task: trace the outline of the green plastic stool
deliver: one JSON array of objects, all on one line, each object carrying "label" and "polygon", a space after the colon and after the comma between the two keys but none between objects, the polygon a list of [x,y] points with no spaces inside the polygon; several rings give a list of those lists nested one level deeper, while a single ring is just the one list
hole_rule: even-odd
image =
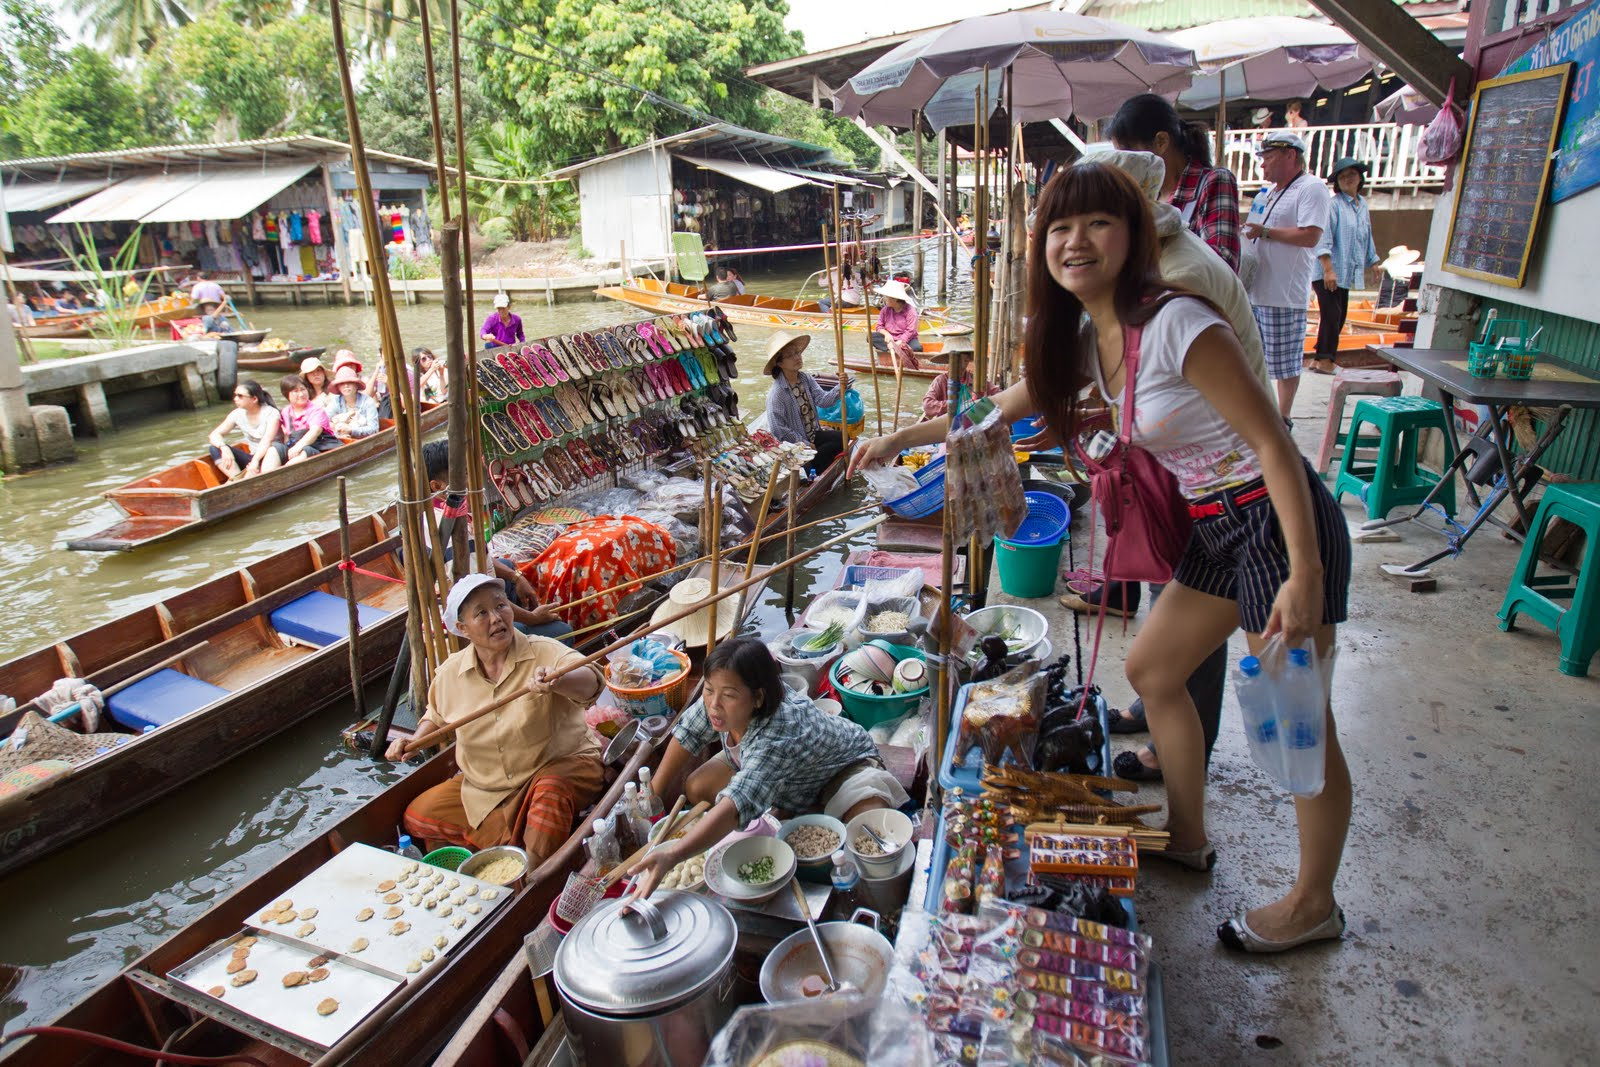
[{"label": "green plastic stool", "polygon": [[[1561,642],[1560,672],[1573,676],[1586,676],[1590,661],[1600,649],[1600,483],[1570,484],[1548,484],[1527,537],[1519,563],[1498,616],[1502,631],[1514,630],[1518,613],[1526,614],[1556,633]],[[1558,516],[1578,526],[1584,532],[1585,546],[1577,577],[1562,573],[1538,577],[1539,551],[1549,523]]]},{"label": "green plastic stool", "polygon": [[[1337,501],[1347,491],[1365,502],[1369,519],[1384,519],[1393,508],[1423,503],[1439,484],[1441,475],[1418,464],[1421,431],[1433,428],[1448,433],[1447,416],[1438,402],[1414,396],[1361,399],[1354,409],[1347,440],[1377,439],[1377,456],[1371,463],[1358,457],[1356,449],[1347,447],[1342,455],[1333,493]],[[1456,514],[1454,481],[1446,481],[1433,498],[1450,516]],[[1374,432],[1363,435],[1361,427],[1370,426]]]}]

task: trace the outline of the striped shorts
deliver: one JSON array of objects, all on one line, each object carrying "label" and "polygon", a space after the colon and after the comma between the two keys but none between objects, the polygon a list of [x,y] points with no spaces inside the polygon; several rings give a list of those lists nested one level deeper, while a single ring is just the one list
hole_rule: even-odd
[{"label": "striped shorts", "polygon": [[[1241,626],[1247,633],[1260,633],[1266,628],[1279,587],[1289,576],[1290,562],[1274,508],[1266,495],[1240,507],[1232,497],[1261,486],[1259,479],[1247,485],[1214,493],[1199,499],[1193,504],[1222,503],[1223,514],[1196,519],[1189,543],[1173,579],[1190,588],[1237,602]],[[1323,569],[1323,624],[1343,623],[1347,617],[1348,589],[1351,573],[1351,550],[1346,520],[1330,492],[1307,463],[1306,469],[1312,500],[1314,521]]]},{"label": "striped shorts", "polygon": [[1294,378],[1301,375],[1308,318],[1308,307],[1279,307],[1252,305],[1252,311],[1262,337],[1266,366],[1270,377],[1274,380]]}]

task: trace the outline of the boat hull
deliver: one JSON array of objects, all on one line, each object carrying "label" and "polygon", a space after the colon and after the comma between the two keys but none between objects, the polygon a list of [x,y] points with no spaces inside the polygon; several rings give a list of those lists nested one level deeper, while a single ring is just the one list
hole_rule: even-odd
[{"label": "boat hull", "polygon": [[[396,432],[389,426],[370,437],[360,439],[291,466],[286,465],[248,479],[228,483],[208,456],[197,457],[104,493],[126,518],[93,534],[68,541],[66,547],[78,551],[129,551],[192,532],[322,481],[393,450]],[[431,432],[444,424],[449,413],[443,404],[422,412],[422,432]]]},{"label": "boat hull", "polygon": [[[712,302],[735,324],[778,329],[825,331],[833,329],[833,315],[816,302],[749,294],[711,302],[694,295],[697,291],[690,287],[652,278],[628,278],[620,285],[602,287],[596,290],[597,295],[630,304],[658,314],[686,313],[706,310]],[[964,331],[967,327],[944,318],[935,308],[925,309],[919,326],[923,332],[935,336],[940,330]],[[852,332],[875,329],[875,319],[858,307],[845,309],[844,328]]]}]

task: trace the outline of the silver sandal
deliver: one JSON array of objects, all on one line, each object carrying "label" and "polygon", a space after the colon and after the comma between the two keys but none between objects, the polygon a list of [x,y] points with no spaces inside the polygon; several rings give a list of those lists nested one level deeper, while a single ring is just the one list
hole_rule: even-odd
[{"label": "silver sandal", "polygon": [[1260,937],[1249,927],[1246,914],[1242,913],[1217,927],[1217,935],[1224,945],[1237,951],[1261,954],[1281,953],[1313,942],[1341,939],[1346,929],[1345,915],[1335,902],[1327,919],[1294,938],[1278,941]]}]

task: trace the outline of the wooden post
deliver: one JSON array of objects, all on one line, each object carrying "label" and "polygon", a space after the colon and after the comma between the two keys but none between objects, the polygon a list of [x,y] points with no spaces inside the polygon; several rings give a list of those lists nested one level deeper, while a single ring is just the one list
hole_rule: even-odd
[{"label": "wooden post", "polygon": [[[841,389],[840,402],[839,428],[843,445],[848,448],[850,441],[848,417],[844,400],[843,388],[846,377],[844,342],[843,296],[844,280],[841,266],[839,274],[839,293],[834,302],[833,312],[838,378]],[[842,260],[843,236],[840,227],[840,200],[838,186],[834,184],[832,191],[833,234],[836,244],[834,260],[839,264]],[[864,305],[868,303],[864,277],[862,283],[862,296]]]},{"label": "wooden post", "polygon": [[338,479],[339,536],[343,582],[343,594],[347,604],[348,626],[348,656],[356,721],[363,721],[368,717],[364,688],[364,674],[360,643],[360,628],[358,603],[356,599],[349,527],[346,478],[341,475]]},{"label": "wooden post", "polygon": [[[714,597],[721,592],[720,578],[721,550],[720,542],[722,510],[721,503],[721,486],[713,483],[710,501],[711,519],[708,529],[711,542],[710,579],[711,592]],[[718,601],[708,602],[708,628],[706,651],[708,658],[715,647],[717,636],[717,617],[719,612]]]},{"label": "wooden post", "polygon": [[940,130],[936,143],[938,156],[937,183],[942,217],[937,244],[938,269],[937,300],[942,305],[947,299],[948,265],[946,251],[946,242],[952,239],[947,233],[948,225],[942,221],[951,217],[946,186],[947,178],[946,165],[947,159],[945,130]]},{"label": "wooden post", "polygon": [[[338,202],[333,184],[330,165],[325,160],[320,167],[325,197],[328,201],[329,226],[333,233],[335,249],[335,263],[339,266],[340,284],[344,301],[347,306],[352,303],[352,290],[350,278],[354,268],[354,262],[348,244],[347,237],[338,221]],[[247,280],[247,290],[251,295],[252,303],[256,302],[253,283]]]},{"label": "wooden post", "polygon": [[[786,559],[794,557],[794,540],[799,494],[799,470],[790,470],[788,489],[788,513],[785,538],[784,555]],[[794,616],[795,598],[795,568],[789,567],[786,573],[786,612],[791,624]]]},{"label": "wooden post", "polygon": [[[920,299],[923,292],[924,278],[924,253],[921,235],[924,212],[924,191],[920,180],[913,183],[913,215],[911,232],[915,240],[914,269],[914,283]],[[914,139],[914,163],[919,176],[924,172],[924,140],[921,129],[922,116],[920,111],[914,115],[912,132]]]}]

